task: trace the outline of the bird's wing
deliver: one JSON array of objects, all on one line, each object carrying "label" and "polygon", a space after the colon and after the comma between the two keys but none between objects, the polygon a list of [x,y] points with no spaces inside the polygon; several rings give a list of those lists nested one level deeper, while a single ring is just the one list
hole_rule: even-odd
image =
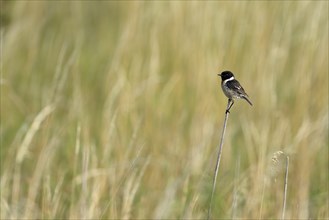
[{"label": "bird's wing", "polygon": [[227,87],[235,91],[240,94],[244,95],[248,96],[247,95],[243,88],[238,81],[234,79],[234,80],[229,81],[226,83]]}]

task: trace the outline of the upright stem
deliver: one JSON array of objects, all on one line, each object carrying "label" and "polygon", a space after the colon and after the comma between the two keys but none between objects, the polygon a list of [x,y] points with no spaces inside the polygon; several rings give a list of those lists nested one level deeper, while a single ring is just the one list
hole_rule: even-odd
[{"label": "upright stem", "polygon": [[285,216],[286,201],[287,193],[287,188],[288,178],[289,162],[289,156],[286,156],[286,167],[285,174],[284,187],[284,191],[283,204],[282,215],[281,219],[284,220]]},{"label": "upright stem", "polygon": [[212,190],[211,197],[208,210],[208,215],[207,220],[209,220],[211,216],[211,209],[213,197],[215,189],[217,178],[217,176],[220,164],[221,157],[222,151],[222,147],[223,145],[226,128],[228,118],[229,114],[229,111],[228,111],[231,105],[232,100],[230,99],[229,98],[228,103],[225,113],[225,116],[223,128],[219,145],[219,150],[218,154],[217,161],[214,173]]}]

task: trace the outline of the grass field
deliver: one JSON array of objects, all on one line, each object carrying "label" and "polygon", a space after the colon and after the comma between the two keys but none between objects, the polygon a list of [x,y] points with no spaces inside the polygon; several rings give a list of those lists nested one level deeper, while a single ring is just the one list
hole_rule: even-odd
[{"label": "grass field", "polygon": [[201,219],[206,217],[212,186],[212,181],[227,100],[221,90],[217,73],[224,70],[232,70],[255,104],[251,108],[246,101],[239,101],[233,106],[228,123],[212,210],[213,218],[273,219],[281,217],[284,180],[284,156],[279,157],[276,164],[271,158],[279,150],[290,158],[285,218],[290,219],[329,219],[328,160],[328,38],[328,1],[217,1],[204,2],[194,1],[144,1],[1,1],[1,219],[146,219]]}]

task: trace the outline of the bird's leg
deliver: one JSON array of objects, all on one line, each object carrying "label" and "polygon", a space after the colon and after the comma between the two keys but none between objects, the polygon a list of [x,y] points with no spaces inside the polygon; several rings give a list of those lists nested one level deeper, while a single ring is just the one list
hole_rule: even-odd
[{"label": "bird's leg", "polygon": [[225,113],[228,114],[226,113],[230,113],[230,111],[229,111],[233,105],[234,103],[233,99],[228,99],[228,106]]}]

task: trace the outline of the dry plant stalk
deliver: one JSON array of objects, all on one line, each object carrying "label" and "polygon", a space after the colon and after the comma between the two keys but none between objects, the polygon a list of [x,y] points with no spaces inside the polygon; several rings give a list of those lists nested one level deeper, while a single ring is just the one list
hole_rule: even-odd
[{"label": "dry plant stalk", "polygon": [[289,162],[289,156],[287,155],[282,151],[279,151],[275,152],[272,158],[273,165],[277,165],[281,159],[279,158],[283,158],[280,156],[285,156],[285,170],[284,187],[283,204],[282,209],[281,220],[285,219],[286,200],[287,196],[287,188],[288,180]]},{"label": "dry plant stalk", "polygon": [[220,164],[221,157],[222,151],[222,147],[223,145],[226,128],[228,117],[228,116],[230,112],[228,111],[231,105],[231,99],[228,99],[228,104],[225,112],[225,116],[223,128],[220,140],[219,149],[216,166],[215,169],[213,179],[213,183],[211,196],[208,210],[208,214],[207,219],[209,220],[211,215],[211,209],[213,197],[217,180],[217,177]]},{"label": "dry plant stalk", "polygon": [[286,155],[286,162],[285,173],[284,188],[284,193],[283,204],[282,215],[281,219],[283,220],[285,217],[286,200],[287,195],[287,191],[288,177],[289,161],[289,156]]}]

